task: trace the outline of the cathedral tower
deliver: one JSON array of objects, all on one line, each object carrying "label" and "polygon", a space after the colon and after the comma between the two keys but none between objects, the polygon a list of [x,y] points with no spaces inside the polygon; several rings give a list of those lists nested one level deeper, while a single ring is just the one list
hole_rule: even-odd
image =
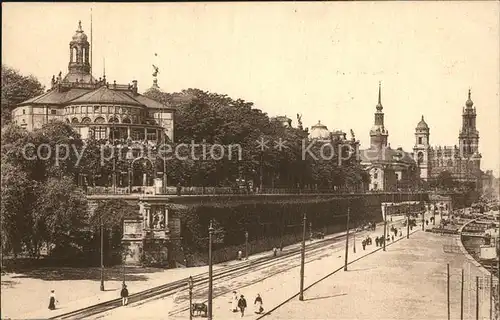
[{"label": "cathedral tower", "polygon": [[388,132],[384,126],[384,118],[383,107],[381,103],[381,85],[379,81],[378,101],[378,105],[377,103],[376,108],[374,125],[370,131],[370,140],[371,148],[375,149],[380,150],[387,147],[388,136]]},{"label": "cathedral tower", "polygon": [[471,91],[469,90],[468,94],[468,98],[465,105],[465,108],[463,108],[462,121],[462,127],[459,134],[459,144],[461,155],[465,158],[469,158],[478,153],[478,149],[479,133],[476,128],[476,109],[473,105],[471,98]]},{"label": "cathedral tower", "polygon": [[431,168],[430,167],[429,155],[430,149],[429,139],[430,133],[429,135],[430,130],[424,119],[423,114],[421,120],[417,125],[415,132],[415,139],[416,137],[415,145],[413,149],[414,153],[414,159],[419,169],[420,173],[420,178],[426,181],[428,180]]}]

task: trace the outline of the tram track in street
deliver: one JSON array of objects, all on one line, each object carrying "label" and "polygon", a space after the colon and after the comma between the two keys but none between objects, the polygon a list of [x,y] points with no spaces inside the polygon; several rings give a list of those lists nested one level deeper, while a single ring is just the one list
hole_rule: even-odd
[{"label": "tram track in street", "polygon": [[[246,261],[232,266],[224,267],[214,271],[213,280],[219,280],[230,277],[236,273],[239,277],[245,270],[251,270],[255,271],[259,268],[262,269],[278,261],[282,262],[286,259],[299,255],[301,250],[300,248],[294,248],[275,257],[266,256],[253,260]],[[146,303],[149,301],[163,298],[172,295],[183,288],[187,290],[187,279],[181,279],[136,293],[129,296],[129,304]],[[121,306],[121,298],[111,300],[49,318],[52,319],[79,319],[86,318],[112,310]],[[345,233],[328,239],[320,240],[314,242],[306,245],[306,251],[310,254],[316,250],[321,249],[345,237]],[[196,286],[203,285],[208,283],[208,272],[193,276],[193,281]]]}]

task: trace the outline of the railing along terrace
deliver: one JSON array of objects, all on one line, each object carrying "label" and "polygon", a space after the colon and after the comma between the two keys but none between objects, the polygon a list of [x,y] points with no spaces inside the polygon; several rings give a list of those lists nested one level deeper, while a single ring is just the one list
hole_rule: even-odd
[{"label": "railing along terrace", "polygon": [[[180,195],[210,195],[265,194],[271,195],[290,194],[377,194],[381,194],[385,193],[389,194],[396,193],[403,194],[422,193],[425,191],[401,191],[397,192],[391,191],[374,191],[350,190],[340,189],[336,190],[328,189],[310,189],[288,188],[263,188],[262,190],[242,187],[190,187],[182,186],[180,189]],[[179,192],[177,187],[169,186],[163,191],[161,187],[145,186],[119,187],[106,187],[97,186],[93,187],[88,187],[84,188],[85,192],[90,195],[96,195],[117,194],[115,195],[126,194],[177,195]]]}]

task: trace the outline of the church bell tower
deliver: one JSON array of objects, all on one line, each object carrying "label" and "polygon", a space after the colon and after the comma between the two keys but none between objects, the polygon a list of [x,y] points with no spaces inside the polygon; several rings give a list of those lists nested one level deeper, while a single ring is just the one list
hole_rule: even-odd
[{"label": "church bell tower", "polygon": [[430,130],[422,115],[421,121],[417,125],[415,132],[415,139],[416,137],[415,145],[413,149],[414,153],[414,159],[419,169],[420,173],[420,178],[426,181],[428,180],[430,171],[431,170],[430,165],[429,158],[430,146],[429,142]]}]

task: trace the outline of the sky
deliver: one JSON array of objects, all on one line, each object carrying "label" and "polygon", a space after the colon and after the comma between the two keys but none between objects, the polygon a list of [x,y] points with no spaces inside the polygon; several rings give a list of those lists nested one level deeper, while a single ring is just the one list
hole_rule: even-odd
[{"label": "sky", "polygon": [[2,63],[15,68],[24,74],[32,74],[48,87],[52,76],[66,71],[69,60],[69,42],[80,20],[90,41],[90,13],[92,7],[93,35],[92,71],[95,77],[103,76],[104,65],[108,82],[127,83],[137,79],[140,92],[152,86],[153,64],[159,67],[158,82],[162,90],[170,93],[193,87],[253,102],[255,106],[272,116],[287,115],[296,127],[296,114],[301,113],[304,126],[311,127],[320,120],[330,129],[353,130],[363,146],[369,147],[369,130],[373,124],[380,80],[382,84],[382,104],[391,147],[411,151],[415,143],[415,127],[423,115],[430,128],[430,144],[435,145],[457,146],[462,110],[470,87],[477,112],[477,126],[480,135],[479,148],[482,155],[482,170],[492,169],[498,177],[500,166],[500,64],[499,1],[419,2],[343,2],[159,3],[119,3],[2,3]]}]

